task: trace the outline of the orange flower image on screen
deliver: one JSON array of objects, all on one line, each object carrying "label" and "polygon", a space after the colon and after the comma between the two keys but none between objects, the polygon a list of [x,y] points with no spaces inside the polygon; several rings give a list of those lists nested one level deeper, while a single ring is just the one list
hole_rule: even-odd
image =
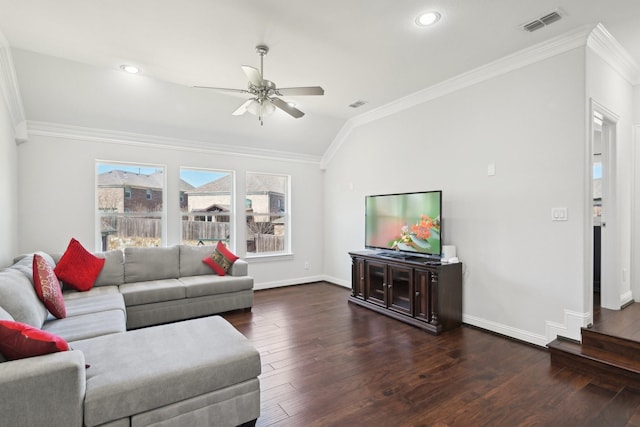
[{"label": "orange flower image on screen", "polygon": [[426,215],[422,214],[419,223],[412,225],[412,231],[418,238],[427,240],[431,235],[431,231],[430,231],[434,224],[432,219]]}]

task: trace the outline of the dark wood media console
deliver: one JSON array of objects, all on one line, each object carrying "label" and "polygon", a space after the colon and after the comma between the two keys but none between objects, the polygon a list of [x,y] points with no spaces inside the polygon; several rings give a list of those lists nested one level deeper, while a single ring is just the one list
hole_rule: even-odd
[{"label": "dark wood media console", "polygon": [[409,256],[398,258],[378,254],[373,251],[349,252],[352,259],[352,292],[348,302],[354,303],[420,328],[436,335],[460,326],[462,322],[462,263],[446,264],[431,262],[423,258]]}]

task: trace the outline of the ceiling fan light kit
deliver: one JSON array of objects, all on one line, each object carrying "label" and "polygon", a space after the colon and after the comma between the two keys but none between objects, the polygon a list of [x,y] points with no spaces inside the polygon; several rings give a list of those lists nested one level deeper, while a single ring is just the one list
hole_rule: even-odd
[{"label": "ceiling fan light kit", "polygon": [[263,65],[264,57],[269,51],[268,45],[257,45],[256,50],[260,58],[260,69],[245,65],[240,66],[249,81],[247,89],[233,89],[202,86],[194,86],[197,88],[203,88],[221,91],[227,91],[251,94],[252,98],[248,99],[235,110],[231,115],[242,115],[247,112],[257,116],[262,126],[263,124],[263,118],[273,114],[276,108],[281,110],[295,118],[301,118],[305,113],[296,108],[294,104],[283,100],[276,96],[324,95],[324,90],[321,86],[301,87],[277,88],[276,84],[269,80],[264,79]]}]

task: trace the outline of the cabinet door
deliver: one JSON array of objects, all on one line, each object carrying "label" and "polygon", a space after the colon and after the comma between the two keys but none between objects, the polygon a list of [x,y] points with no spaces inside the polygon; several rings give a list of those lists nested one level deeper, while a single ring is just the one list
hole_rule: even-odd
[{"label": "cabinet door", "polygon": [[366,269],[365,281],[366,285],[365,294],[365,298],[369,301],[378,304],[386,306],[386,290],[387,286],[386,281],[386,265],[382,263],[367,261],[365,271]]},{"label": "cabinet door", "polygon": [[352,275],[352,296],[364,299],[365,297],[365,260],[357,258],[353,258]]},{"label": "cabinet door", "polygon": [[431,320],[430,297],[431,290],[430,286],[431,276],[431,272],[427,271],[416,271],[415,289],[414,296],[414,317],[428,322]]},{"label": "cabinet door", "polygon": [[410,315],[413,313],[412,300],[414,286],[413,273],[413,268],[390,265],[388,267],[388,295],[389,307],[397,311]]}]

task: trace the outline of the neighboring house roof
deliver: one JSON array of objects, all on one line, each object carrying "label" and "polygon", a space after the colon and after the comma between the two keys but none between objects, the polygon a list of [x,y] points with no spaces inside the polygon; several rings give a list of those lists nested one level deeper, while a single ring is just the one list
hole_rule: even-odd
[{"label": "neighboring house roof", "polygon": [[184,180],[182,179],[180,179],[179,184],[179,191],[188,192],[191,190],[193,190],[195,187]]},{"label": "neighboring house roof", "polygon": [[[285,190],[286,178],[282,176],[274,175],[268,175],[252,174],[248,176],[247,187],[249,189],[246,193],[251,194],[273,193],[284,194]],[[231,182],[231,175],[229,174],[187,192],[187,194],[225,193],[228,193],[232,187]]]},{"label": "neighboring house roof", "polygon": [[159,171],[149,175],[135,173],[119,170],[113,170],[98,175],[98,187],[134,187],[139,188],[162,189],[164,186],[164,179],[163,172]]},{"label": "neighboring house roof", "polygon": [[206,183],[187,192],[188,195],[195,194],[220,193],[229,193],[231,188],[231,175],[229,174],[208,183]]},{"label": "neighboring house roof", "polygon": [[230,206],[228,205],[216,204],[212,204],[206,208],[200,209],[193,209],[192,213],[193,212],[229,212],[230,210]]}]

